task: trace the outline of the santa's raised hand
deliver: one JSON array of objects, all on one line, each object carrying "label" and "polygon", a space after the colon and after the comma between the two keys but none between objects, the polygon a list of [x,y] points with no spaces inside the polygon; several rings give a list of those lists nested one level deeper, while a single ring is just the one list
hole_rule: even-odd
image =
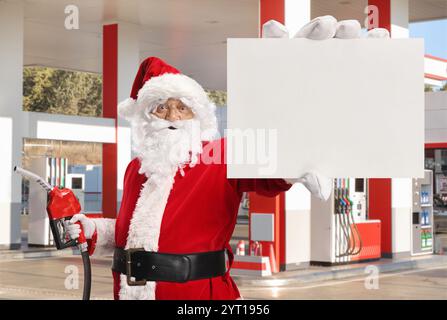
[{"label": "santa's raised hand", "polygon": [[[275,20],[270,20],[263,24],[262,33],[262,38],[305,38],[315,40],[325,40],[333,38],[344,39],[352,39],[361,38],[361,24],[356,20],[344,20],[338,21],[333,16],[328,15],[315,18],[306,24],[295,34],[292,36],[284,25]],[[389,38],[390,35],[387,29],[381,28],[375,28],[370,30],[366,34],[366,38]]]}]

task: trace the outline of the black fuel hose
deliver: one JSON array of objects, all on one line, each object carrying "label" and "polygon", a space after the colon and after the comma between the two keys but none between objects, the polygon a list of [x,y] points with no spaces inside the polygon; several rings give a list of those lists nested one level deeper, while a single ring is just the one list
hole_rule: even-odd
[{"label": "black fuel hose", "polygon": [[84,273],[83,294],[83,300],[90,300],[91,284],[91,264],[89,255],[88,251],[81,252],[81,254],[83,263]]}]

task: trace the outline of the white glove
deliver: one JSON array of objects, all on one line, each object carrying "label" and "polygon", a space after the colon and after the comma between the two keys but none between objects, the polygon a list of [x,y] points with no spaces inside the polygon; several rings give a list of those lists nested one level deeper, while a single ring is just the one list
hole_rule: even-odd
[{"label": "white glove", "polygon": [[78,238],[80,233],[81,233],[81,229],[79,225],[75,223],[79,221],[82,225],[84,233],[86,239],[91,239],[96,229],[96,226],[94,222],[83,214],[77,214],[73,216],[71,220],[65,222],[65,225],[68,233],[71,239],[76,239]]},{"label": "white glove", "polygon": [[[306,38],[314,40],[324,40],[332,38],[347,39],[355,39],[361,37],[361,24],[356,20],[343,20],[338,22],[333,16],[326,15],[328,16],[321,16],[314,19],[302,27],[292,38]],[[287,38],[290,36],[286,26],[274,20],[270,20],[263,24],[263,38]],[[376,28],[367,32],[366,38],[390,38],[389,30],[382,28]]]},{"label": "white glove", "polygon": [[317,17],[302,27],[294,36],[294,38],[306,38],[314,40],[323,40],[332,38],[335,36],[337,29],[337,20],[333,16],[327,15],[325,16]]},{"label": "white glove", "polygon": [[361,26],[358,20],[342,20],[337,23],[335,36],[336,38],[345,39],[353,39],[360,38],[361,34]]},{"label": "white glove", "polygon": [[390,34],[388,30],[384,28],[376,28],[369,30],[367,33],[367,38],[390,38]]},{"label": "white glove", "polygon": [[275,20],[270,20],[263,24],[262,38],[289,38],[289,33],[286,27],[282,24]]},{"label": "white glove", "polygon": [[328,200],[332,192],[333,183],[333,179],[324,176],[312,171],[305,174],[297,179],[285,179],[285,181],[291,184],[297,183],[301,183],[310,191],[312,195],[324,201]]}]

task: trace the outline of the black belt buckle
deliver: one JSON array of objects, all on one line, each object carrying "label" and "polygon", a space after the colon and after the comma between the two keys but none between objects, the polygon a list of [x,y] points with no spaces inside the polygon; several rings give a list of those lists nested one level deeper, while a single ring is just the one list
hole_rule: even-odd
[{"label": "black belt buckle", "polygon": [[146,250],[143,248],[134,248],[126,250],[126,268],[127,284],[130,286],[141,286],[145,285],[147,281],[146,279],[136,280],[132,280],[131,271],[132,262],[131,258],[133,253],[136,252],[143,252]]}]

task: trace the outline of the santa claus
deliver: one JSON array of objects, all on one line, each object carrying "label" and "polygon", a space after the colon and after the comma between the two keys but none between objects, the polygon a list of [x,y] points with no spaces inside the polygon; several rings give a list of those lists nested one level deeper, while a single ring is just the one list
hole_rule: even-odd
[{"label": "santa claus", "polygon": [[[114,299],[236,299],[242,297],[229,273],[234,257],[229,244],[236,222],[239,205],[243,192],[254,192],[271,197],[289,189],[296,182],[302,183],[316,196],[324,200],[329,197],[331,190],[331,180],[313,172],[294,180],[272,179],[228,179],[226,174],[225,151],[225,139],[217,139],[217,124],[214,105],[209,99],[205,91],[197,82],[155,56],[143,61],[136,76],[130,98],[119,104],[119,113],[132,124],[132,147],[137,157],[129,163],[125,173],[122,200],[117,219],[98,218],[91,219],[82,214],[73,217],[68,229],[72,238],[79,237],[80,229],[75,222],[80,221],[89,245],[89,253],[94,256],[113,255]],[[344,34],[348,37],[360,32],[355,23],[337,23],[334,18],[320,17],[304,27],[297,36],[307,37],[313,39],[325,39]],[[283,37],[288,33],[285,27],[275,21],[271,21],[264,25],[264,36]],[[229,266],[225,266],[227,253]]]}]

